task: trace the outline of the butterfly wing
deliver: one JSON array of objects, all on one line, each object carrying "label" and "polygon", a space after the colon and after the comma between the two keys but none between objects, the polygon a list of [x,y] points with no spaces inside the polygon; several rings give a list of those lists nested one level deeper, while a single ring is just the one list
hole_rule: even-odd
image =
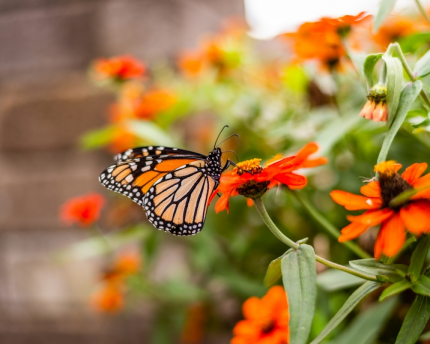
[{"label": "butterfly wing", "polygon": [[179,156],[191,156],[195,157],[199,159],[204,159],[207,157],[198,153],[186,150],[176,148],[166,147],[161,147],[145,146],[143,147],[139,147],[132,149],[130,149],[124,152],[117,154],[114,159],[116,162],[120,162],[130,160],[137,158],[152,156],[162,156],[168,155],[168,156],[172,155]]},{"label": "butterfly wing", "polygon": [[175,235],[184,236],[196,234],[202,230],[206,216],[208,200],[217,184],[213,178],[207,174],[205,161],[197,161],[180,167],[171,173],[167,174],[153,184],[143,198],[143,206],[150,222],[157,228],[171,233]]},{"label": "butterfly wing", "polygon": [[130,198],[139,205],[142,205],[143,197],[156,181],[180,167],[184,165],[202,161],[201,158],[195,155],[187,155],[181,154],[175,155],[152,155],[124,161],[120,161],[116,164],[110,166],[101,173],[99,180],[105,187],[111,190],[122,194]]}]

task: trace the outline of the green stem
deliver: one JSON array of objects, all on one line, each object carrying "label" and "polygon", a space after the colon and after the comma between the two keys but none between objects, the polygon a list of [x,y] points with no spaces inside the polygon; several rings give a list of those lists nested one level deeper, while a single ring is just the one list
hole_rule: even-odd
[{"label": "green stem", "polygon": [[258,212],[262,218],[264,222],[269,229],[274,235],[276,237],[288,246],[294,249],[298,249],[300,245],[296,243],[283,234],[277,227],[272,220],[268,214],[266,210],[261,197],[254,200],[254,203],[256,207]]},{"label": "green stem", "polygon": [[419,0],[415,0],[416,3],[421,13],[427,22],[430,24],[430,19],[422,5]]},{"label": "green stem", "polygon": [[[414,82],[417,80],[408,64],[399,44],[397,43],[393,43],[392,45],[391,43],[387,51],[388,53],[388,50],[394,50],[398,56],[402,64],[405,71],[408,75],[411,81]],[[425,92],[423,88],[420,92],[420,94],[425,103],[430,107],[430,99],[426,92]]]},{"label": "green stem", "polygon": [[[306,198],[302,193],[295,191],[291,192],[295,197],[302,205],[307,211],[322,227],[327,233],[337,240],[341,234],[339,230],[315,209],[315,208]],[[363,259],[372,258],[369,254],[360,247],[353,242],[349,241],[343,243],[344,245],[358,256]]]},{"label": "green stem", "polygon": [[[300,245],[294,242],[282,233],[277,227],[271,219],[266,210],[263,202],[261,197],[254,200],[254,204],[258,212],[262,218],[264,222],[269,229],[277,238],[288,246],[294,249],[298,249]],[[338,264],[330,261],[319,256],[315,254],[315,260],[327,266],[350,274],[368,280],[378,282],[377,278],[374,276],[366,274]]]},{"label": "green stem", "polygon": [[96,236],[100,238],[105,244],[106,248],[108,252],[113,252],[114,250],[112,246],[109,242],[108,240],[101,230],[96,224],[93,228],[92,226],[92,230],[95,235]]}]

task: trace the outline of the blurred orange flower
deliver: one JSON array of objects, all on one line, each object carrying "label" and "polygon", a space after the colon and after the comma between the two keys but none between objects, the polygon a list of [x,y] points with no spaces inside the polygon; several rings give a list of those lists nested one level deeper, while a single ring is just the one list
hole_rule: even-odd
[{"label": "blurred orange flower", "polygon": [[397,41],[402,38],[412,34],[420,31],[422,26],[420,22],[413,18],[406,17],[402,16],[391,16],[379,29],[377,33],[372,36],[374,40],[381,48],[386,49],[389,44]]},{"label": "blurred orange flower", "polygon": [[104,58],[95,61],[93,67],[95,78],[99,80],[112,79],[118,81],[123,81],[135,78],[143,77],[146,69],[145,65],[138,61],[134,58],[130,56],[119,56],[117,57],[113,57],[108,59]]},{"label": "blurred orange flower", "polygon": [[[421,176],[427,168],[427,163],[416,163],[407,168],[400,177],[397,172],[403,166],[392,161],[386,161],[375,166],[375,172],[379,172],[379,181],[373,181],[361,188],[362,196],[339,190],[332,191],[331,196],[335,202],[343,206],[348,210],[368,210],[360,216],[348,216],[349,225],[342,229],[339,242],[347,241],[355,238],[362,234],[370,227],[382,224],[375,244],[375,258],[379,259],[383,254],[389,257],[396,255],[401,248],[405,240],[405,228],[412,234],[417,236],[430,233],[430,188],[430,173],[422,177]],[[389,204],[393,199],[404,191],[412,189],[424,189],[413,196],[403,204],[394,206]]]},{"label": "blurred orange flower", "polygon": [[64,224],[69,225],[76,223],[82,227],[87,227],[91,225],[99,219],[101,210],[105,203],[104,197],[99,194],[95,193],[91,193],[86,195],[70,199],[66,203],[61,206],[60,211],[60,219]]},{"label": "blurred orange flower", "polygon": [[179,56],[177,64],[179,68],[185,75],[190,77],[194,77],[200,74],[204,67],[204,62],[202,54],[198,52],[184,52]]},{"label": "blurred orange flower", "polygon": [[342,42],[342,37],[347,35],[354,26],[361,24],[369,18],[363,11],[355,16],[345,16],[338,18],[323,18],[319,21],[315,22],[307,22],[301,25],[295,33],[287,33],[280,36],[292,42],[294,52],[300,60],[316,59],[320,61],[324,68],[332,69],[338,67],[342,57],[346,56],[346,51]]},{"label": "blurred orange flower", "polygon": [[92,295],[91,303],[95,310],[101,312],[114,313],[119,311],[123,309],[124,305],[124,295],[120,288],[114,285],[106,284],[101,287],[97,292]]},{"label": "blurred orange flower", "polygon": [[111,107],[111,121],[116,122],[121,122],[122,120],[133,119],[140,119],[151,120],[164,111],[166,111],[176,104],[177,99],[172,91],[165,89],[152,89],[140,94],[137,92],[125,95],[126,96],[120,98],[118,102]]},{"label": "blurred orange flower", "polygon": [[233,330],[234,336],[231,341],[231,344],[289,344],[289,316],[288,301],[284,289],[280,286],[274,286],[260,299],[256,297],[252,297],[245,301],[243,305],[243,312],[245,319],[237,323]]},{"label": "blurred orange flower", "polygon": [[306,177],[293,173],[293,171],[303,168],[314,167],[328,162],[325,158],[307,159],[312,154],[318,151],[318,145],[314,143],[309,143],[295,156],[287,157],[270,163],[264,168],[260,166],[261,159],[253,159],[238,163],[236,167],[231,171],[222,174],[218,188],[212,194],[210,201],[219,193],[223,193],[214,207],[217,213],[225,209],[229,212],[229,198],[240,194],[249,198],[256,198],[260,197],[269,189],[279,184],[287,185],[291,189],[297,189],[305,187],[307,183]]},{"label": "blurred orange flower", "polygon": [[112,138],[111,138],[109,146],[109,151],[115,154],[126,150],[131,147],[135,147],[139,145],[139,138],[120,125],[116,127],[116,128]]}]

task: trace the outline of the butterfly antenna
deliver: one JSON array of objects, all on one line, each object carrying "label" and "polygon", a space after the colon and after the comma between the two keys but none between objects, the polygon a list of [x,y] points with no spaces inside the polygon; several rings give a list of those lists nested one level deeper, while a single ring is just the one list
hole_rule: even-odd
[{"label": "butterfly antenna", "polygon": [[216,147],[216,148],[224,142],[232,137],[237,136],[235,137],[239,137],[239,135],[237,134],[233,134],[231,135],[220,142]]},{"label": "butterfly antenna", "polygon": [[228,150],[226,151],[222,151],[222,153],[231,152],[234,154],[238,162],[239,160],[237,154],[232,150]]},{"label": "butterfly antenna", "polygon": [[214,145],[214,149],[216,148],[216,144],[220,136],[224,129],[230,127],[227,125],[225,125],[221,130],[217,137],[217,138]]}]

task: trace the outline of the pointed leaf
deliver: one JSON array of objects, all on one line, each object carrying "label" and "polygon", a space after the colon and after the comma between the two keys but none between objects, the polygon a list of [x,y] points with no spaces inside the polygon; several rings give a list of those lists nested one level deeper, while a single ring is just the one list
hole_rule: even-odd
[{"label": "pointed leaf", "polygon": [[347,316],[364,297],[381,286],[382,284],[368,281],[361,286],[352,294],[341,308],[321,332],[310,344],[318,344]]},{"label": "pointed leaf", "polygon": [[144,140],[154,145],[173,146],[171,147],[178,146],[177,142],[165,131],[153,122],[141,120],[130,120],[125,123],[128,130],[135,135]]},{"label": "pointed leaf", "polygon": [[374,54],[368,55],[364,62],[363,67],[363,72],[366,78],[368,88],[370,89],[374,84],[373,75],[373,71],[377,62],[381,59],[383,55],[382,53],[377,53],[379,54]]},{"label": "pointed leaf", "polygon": [[412,289],[415,293],[427,296],[430,296],[430,278],[425,276],[426,275],[421,275],[415,283],[413,284]]},{"label": "pointed leaf", "polygon": [[403,277],[399,275],[398,270],[406,273],[408,268],[406,265],[400,264],[386,264],[378,260],[371,258],[369,259],[363,259],[351,261],[349,263],[354,269],[365,272],[370,274],[382,276],[386,277],[390,282],[397,282],[403,279]]},{"label": "pointed leaf", "polygon": [[283,282],[287,295],[289,304],[290,316],[289,327],[290,325],[290,342],[296,344],[305,344],[309,335],[315,310],[316,290],[316,275],[315,256],[314,249],[310,245],[303,244],[297,249],[283,257],[281,265]]},{"label": "pointed leaf", "polygon": [[401,62],[397,57],[387,56],[389,55],[383,55],[382,58],[385,63],[386,80],[387,94],[388,120],[388,127],[390,127],[397,114],[397,110],[399,105],[400,96],[402,89],[403,74],[403,70]]},{"label": "pointed leaf", "polygon": [[417,77],[421,78],[429,74],[430,74],[430,49],[426,54],[419,59],[415,65],[413,74]]},{"label": "pointed leaf", "polygon": [[408,281],[405,279],[391,285],[387,288],[384,290],[379,299],[380,302],[384,300],[386,298],[390,296],[392,296],[402,292],[412,287],[412,282]]},{"label": "pointed leaf", "polygon": [[385,137],[378,159],[378,163],[386,161],[387,156],[389,148],[397,133],[400,128],[401,127],[412,104],[414,102],[422,88],[422,84],[419,80],[412,83],[406,84],[401,93],[398,110],[395,118],[390,127],[386,137]]},{"label": "pointed leaf", "polygon": [[282,276],[281,264],[282,258],[293,251],[293,249],[289,249],[288,251],[284,253],[281,257],[279,257],[271,262],[269,265],[264,278],[264,285],[269,288],[271,286],[275,284]]},{"label": "pointed leaf", "polygon": [[381,0],[378,11],[374,19],[373,26],[373,33],[374,33],[378,32],[379,28],[381,25],[389,15],[393,9],[396,3],[396,0]]},{"label": "pointed leaf", "polygon": [[[421,295],[417,295],[404,320],[401,328],[396,340],[395,344],[415,344],[427,323],[430,316],[430,297]],[[427,268],[424,274],[428,277],[430,273],[429,269]]]},{"label": "pointed leaf", "polygon": [[345,331],[335,337],[337,339],[329,343],[331,344],[343,344],[347,343],[360,344],[364,344],[375,343],[379,332],[390,317],[392,312],[398,301],[398,298],[392,298],[384,302],[371,306],[362,313],[358,314],[351,323]]},{"label": "pointed leaf", "polygon": [[411,276],[411,280],[414,281],[421,275],[422,268],[426,258],[430,243],[430,236],[424,236],[420,241],[412,254],[411,261],[408,272]]}]

